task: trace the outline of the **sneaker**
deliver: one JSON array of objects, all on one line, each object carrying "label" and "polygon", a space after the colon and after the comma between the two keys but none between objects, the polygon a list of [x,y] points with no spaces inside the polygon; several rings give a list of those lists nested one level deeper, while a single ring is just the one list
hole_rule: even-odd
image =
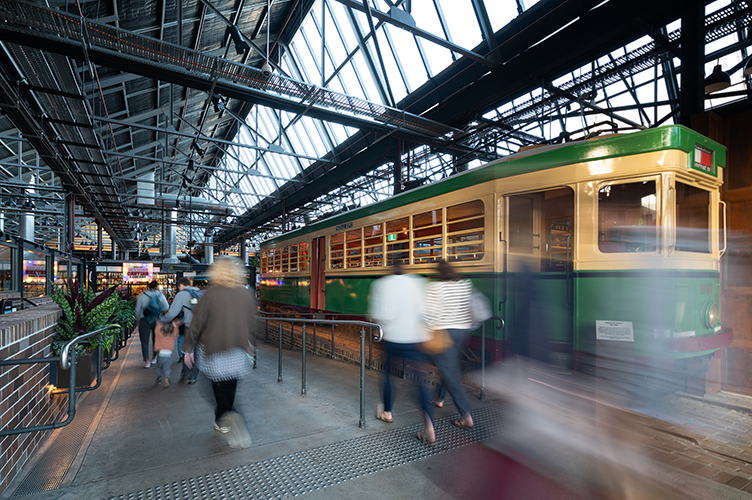
[{"label": "sneaker", "polygon": [[229,426],[230,432],[228,440],[228,444],[231,448],[240,449],[244,449],[250,447],[252,444],[251,436],[243,419],[239,414],[233,412],[227,415],[222,421]]},{"label": "sneaker", "polygon": [[161,384],[162,379],[161,377],[157,377],[155,381],[155,383],[159,384],[160,382]]},{"label": "sneaker", "polygon": [[145,366],[143,367],[147,369],[151,367],[151,363],[150,361],[146,361],[144,365]]},{"label": "sneaker", "polygon": [[152,363],[156,364],[157,362],[157,356],[153,356],[155,357],[151,360],[151,364]]},{"label": "sneaker", "polygon": [[188,380],[187,384],[194,384],[198,381],[196,379],[195,379]]},{"label": "sneaker", "polygon": [[221,426],[216,423],[214,425],[214,429],[224,434],[226,434],[230,432],[230,428],[227,426]]},{"label": "sneaker", "polygon": [[165,378],[164,381],[164,387],[165,389],[170,387],[170,382],[169,378]]}]

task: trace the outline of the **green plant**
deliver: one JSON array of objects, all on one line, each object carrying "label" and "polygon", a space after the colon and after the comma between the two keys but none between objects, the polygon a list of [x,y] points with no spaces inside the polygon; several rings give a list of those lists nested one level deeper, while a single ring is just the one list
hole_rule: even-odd
[{"label": "green plant", "polygon": [[[58,321],[51,345],[53,354],[59,355],[65,343],[79,336],[96,330],[115,322],[117,304],[120,299],[116,293],[116,286],[111,287],[105,290],[98,295],[91,291],[87,291],[81,288],[78,281],[72,278],[68,280],[66,289],[54,286],[52,292],[53,301],[62,309],[62,316]],[[99,342],[98,337],[94,337],[87,343],[77,344],[76,351],[80,354],[90,352],[98,346]],[[102,335],[102,347],[106,350],[110,350],[115,332],[114,330],[109,330]]]},{"label": "green plant", "polygon": [[118,298],[115,305],[115,316],[114,323],[120,324],[126,333],[133,330],[136,324],[135,307],[135,303],[136,299],[130,297],[127,290],[119,290],[116,295]]}]

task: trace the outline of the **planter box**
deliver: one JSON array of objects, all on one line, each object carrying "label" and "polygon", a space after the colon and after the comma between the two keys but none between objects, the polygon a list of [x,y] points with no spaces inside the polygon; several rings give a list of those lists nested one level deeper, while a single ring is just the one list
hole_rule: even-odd
[{"label": "planter box", "polygon": [[[90,386],[92,382],[96,380],[97,368],[97,352],[90,354],[82,354],[77,356],[76,374],[75,387],[81,387]],[[65,370],[61,369],[58,362],[55,362],[50,364],[50,383],[58,388],[69,388],[70,377],[69,370]]]}]

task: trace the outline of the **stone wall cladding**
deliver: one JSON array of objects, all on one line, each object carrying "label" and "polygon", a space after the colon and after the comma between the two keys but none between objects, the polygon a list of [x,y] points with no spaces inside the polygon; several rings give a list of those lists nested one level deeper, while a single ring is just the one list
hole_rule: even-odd
[{"label": "stone wall cladding", "polygon": [[[0,430],[48,424],[62,420],[67,412],[68,398],[66,393],[51,398],[49,394],[49,363],[33,364],[0,367]],[[53,303],[0,316],[0,360],[16,360],[51,356],[51,340],[55,325],[61,313],[59,308]],[[51,431],[27,433],[0,438],[0,496],[37,450],[51,434]]]}]

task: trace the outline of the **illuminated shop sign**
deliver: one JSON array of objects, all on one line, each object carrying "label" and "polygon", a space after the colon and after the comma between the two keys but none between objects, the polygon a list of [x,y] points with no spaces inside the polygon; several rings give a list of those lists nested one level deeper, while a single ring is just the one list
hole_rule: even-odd
[{"label": "illuminated shop sign", "polygon": [[46,278],[46,266],[44,260],[23,260],[23,282],[45,282]]},{"label": "illuminated shop sign", "polygon": [[145,283],[153,280],[153,274],[154,272],[152,263],[123,263],[122,271],[123,273],[123,283]]}]

